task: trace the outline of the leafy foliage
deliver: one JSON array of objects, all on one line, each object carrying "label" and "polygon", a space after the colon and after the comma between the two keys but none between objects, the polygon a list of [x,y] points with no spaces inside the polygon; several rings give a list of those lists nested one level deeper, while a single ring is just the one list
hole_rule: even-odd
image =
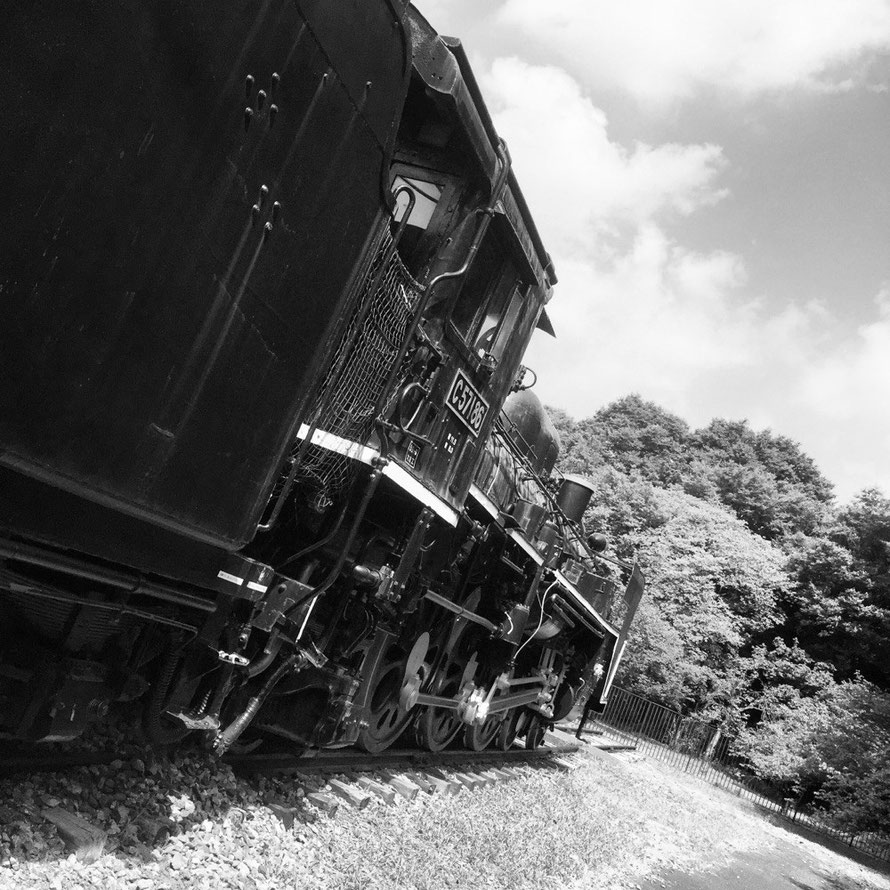
[{"label": "leafy foliage", "polygon": [[890,695],[881,692],[872,685],[860,681],[842,684],[833,697],[831,728],[818,743],[827,771],[827,779],[818,795],[827,805],[834,820],[843,827],[854,832],[886,831],[890,823],[890,764],[886,761],[890,748]]},{"label": "leafy foliage", "polygon": [[563,442],[560,469],[588,475],[596,488],[585,521],[589,531],[607,532],[619,556],[638,559],[647,576],[647,593],[641,605],[619,679],[635,691],[738,732],[738,751],[759,775],[829,809],[834,819],[852,831],[872,831],[890,825],[890,602],[890,500],[876,490],[867,490],[842,509],[835,507],[831,484],[795,441],[767,430],[756,432],[744,421],[714,420],[701,430],[692,430],[681,418],[632,394],[577,422],[560,410],[551,412]]},{"label": "leafy foliage", "polygon": [[[734,701],[746,670],[742,651],[749,629],[775,620],[775,590],[786,581],[782,568],[783,554],[767,542],[751,534],[746,526],[722,507],[704,502],[682,492],[652,489],[662,521],[639,531],[636,539],[647,580],[647,599],[639,620],[649,640],[660,643],[654,653],[632,642],[625,671],[632,685],[667,704],[678,705],[711,716],[726,710]],[[665,661],[669,641],[677,654],[671,661]]]}]

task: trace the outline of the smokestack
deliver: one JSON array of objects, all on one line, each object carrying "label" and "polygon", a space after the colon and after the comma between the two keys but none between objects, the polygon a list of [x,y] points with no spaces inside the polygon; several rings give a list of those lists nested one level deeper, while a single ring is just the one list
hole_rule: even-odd
[{"label": "smokestack", "polygon": [[558,492],[557,501],[560,508],[571,521],[580,524],[584,513],[589,503],[594,490],[593,484],[587,479],[578,475],[566,475],[562,481]]}]

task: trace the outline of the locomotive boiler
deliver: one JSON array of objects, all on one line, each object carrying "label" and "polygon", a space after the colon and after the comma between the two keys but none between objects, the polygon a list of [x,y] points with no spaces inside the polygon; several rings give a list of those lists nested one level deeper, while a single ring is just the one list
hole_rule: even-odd
[{"label": "locomotive boiler", "polygon": [[417,11],[399,0],[248,0],[122,3],[24,4],[3,21],[7,118],[0,140],[0,258],[0,620],[0,737],[41,741],[72,740],[119,703],[136,702],[148,740],[164,746],[193,733],[220,754],[243,742],[382,750],[404,737],[427,749],[539,743],[546,726],[566,716],[584,688],[604,704],[643,588],[640,570],[603,552],[603,542],[584,533],[583,515],[592,491],[585,480],[553,473],[560,443],[520,364],[534,330],[552,333],[545,309],[557,278],[459,41],[439,36]]}]

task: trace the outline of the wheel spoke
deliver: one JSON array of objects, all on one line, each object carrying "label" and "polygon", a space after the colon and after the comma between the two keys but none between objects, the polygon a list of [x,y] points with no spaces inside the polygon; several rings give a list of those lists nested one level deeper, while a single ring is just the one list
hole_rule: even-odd
[{"label": "wheel spoke", "polygon": [[381,753],[396,742],[411,720],[412,714],[401,709],[399,702],[399,696],[405,669],[404,661],[400,659],[392,659],[380,666],[371,696],[371,712],[369,716],[369,725],[360,732],[357,742],[358,746],[370,753]]},{"label": "wheel spoke", "polygon": [[497,746],[500,750],[507,751],[512,747],[525,719],[522,707],[512,709],[500,725],[497,738]]},{"label": "wheel spoke", "polygon": [[488,747],[499,735],[501,727],[505,720],[502,714],[496,714],[487,718],[482,725],[471,725],[466,728],[464,739],[465,747],[475,751],[481,751]]}]

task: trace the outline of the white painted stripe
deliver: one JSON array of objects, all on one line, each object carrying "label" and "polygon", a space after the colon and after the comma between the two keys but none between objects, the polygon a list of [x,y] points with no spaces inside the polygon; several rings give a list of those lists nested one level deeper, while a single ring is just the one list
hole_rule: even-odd
[{"label": "white painted stripe", "polygon": [[522,534],[517,529],[509,529],[508,536],[517,543],[532,560],[538,565],[542,565],[544,561],[542,556]]},{"label": "white painted stripe", "polygon": [[[390,461],[383,469],[384,475],[423,504],[452,526],[457,526],[459,514],[445,502],[430,491],[400,466]],[[376,450],[340,437],[322,430],[316,430],[312,437],[312,443],[318,446],[368,465],[381,455]],[[302,424],[298,433],[298,438],[305,438],[309,430],[307,424]]]},{"label": "white painted stripe", "polygon": [[626,647],[626,640],[623,641],[617,654],[613,659],[603,692],[600,698],[601,702],[605,704],[620,662]]},{"label": "white painted stripe", "polygon": [[311,600],[304,619],[294,642],[299,642],[301,639],[308,623],[310,617],[319,598],[318,594]]},{"label": "white painted stripe", "polygon": [[247,588],[251,589],[260,593],[265,593],[268,589],[268,585],[263,585],[252,581],[247,583]]},{"label": "white painted stripe", "polygon": [[483,508],[487,513],[496,519],[500,516],[499,511],[495,504],[473,483],[470,487],[469,493]]},{"label": "white painted stripe", "polygon": [[239,577],[228,573],[224,571],[220,570],[218,573],[218,577],[222,579],[230,582],[239,586],[241,586],[244,582],[244,578]]},{"label": "white painted stripe", "polygon": [[[379,452],[373,449],[332,434],[320,429],[316,429],[312,437],[312,443],[327,450],[346,456],[363,463],[370,465],[373,459],[379,456]],[[309,431],[309,427],[305,424],[301,424],[298,434],[299,438],[304,439]]]},{"label": "white painted stripe", "polygon": [[459,514],[443,501],[427,489],[418,481],[397,464],[391,462],[383,469],[383,474],[389,478],[452,526],[457,526]]}]

